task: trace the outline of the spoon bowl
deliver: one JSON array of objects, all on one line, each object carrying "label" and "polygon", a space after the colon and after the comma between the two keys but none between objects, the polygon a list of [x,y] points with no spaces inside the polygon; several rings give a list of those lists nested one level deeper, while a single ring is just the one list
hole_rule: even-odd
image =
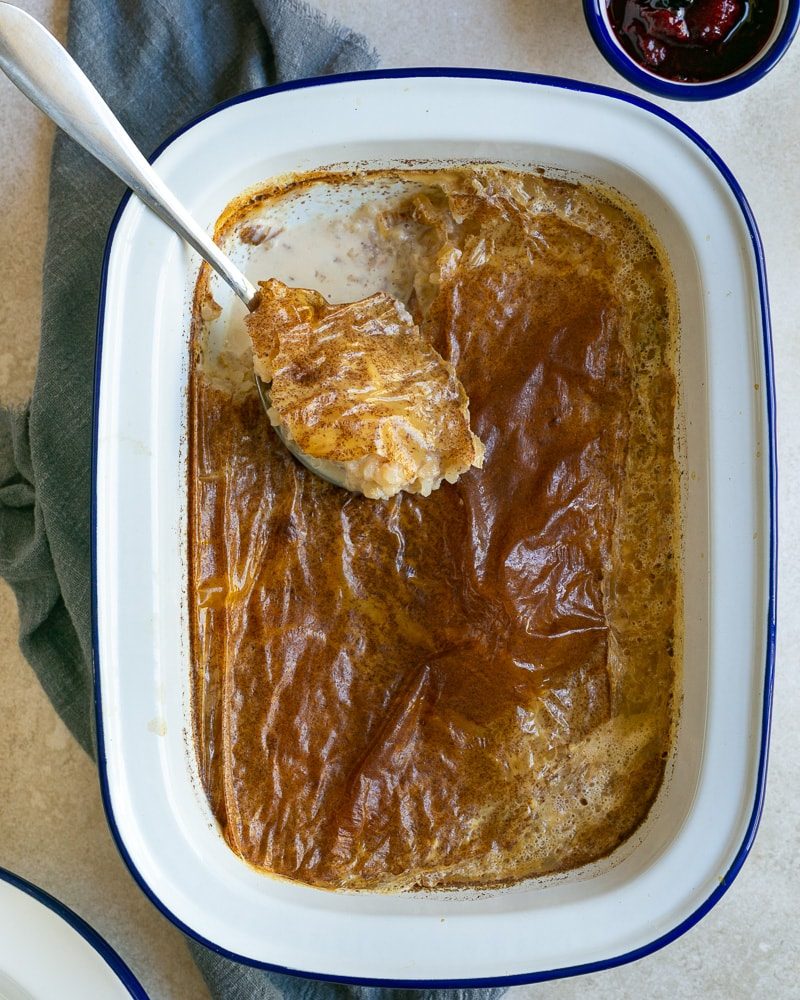
[{"label": "spoon bowl", "polygon": [[[327,470],[336,468],[334,464],[330,462],[321,463],[301,450],[282,425],[273,424],[270,420],[273,429],[287,450],[305,467],[320,478],[334,486],[345,488],[344,483],[330,474]],[[266,414],[269,415],[272,405],[269,384],[263,381],[258,375],[254,375],[256,387],[262,404]]]}]

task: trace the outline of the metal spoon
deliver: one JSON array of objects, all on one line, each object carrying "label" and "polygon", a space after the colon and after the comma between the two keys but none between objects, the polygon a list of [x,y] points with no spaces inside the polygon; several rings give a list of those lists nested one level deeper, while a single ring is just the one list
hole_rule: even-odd
[{"label": "metal spoon", "polygon": [[[296,442],[290,437],[282,426],[276,426],[272,424],[273,429],[289,452],[303,465],[310,471],[319,477],[335,486],[346,488],[343,481],[336,478],[328,472],[329,469],[333,470],[335,467],[334,463],[326,462],[324,469],[318,460],[308,455],[300,449]],[[272,406],[269,384],[263,381],[258,375],[254,375],[257,390],[264,409],[267,415]]]},{"label": "metal spoon", "polygon": [[[13,5],[2,2],[0,6],[0,67],[21,91],[65,132],[114,173],[175,232],[191,245],[231,288],[251,311],[256,307],[258,290],[219,248],[174,195],[139,150],[87,77],[53,35],[31,16]],[[311,471],[337,486],[345,485],[319,470],[312,459],[304,453],[277,427],[278,436],[294,456]],[[269,406],[268,386],[258,381],[259,394],[267,410]]]}]

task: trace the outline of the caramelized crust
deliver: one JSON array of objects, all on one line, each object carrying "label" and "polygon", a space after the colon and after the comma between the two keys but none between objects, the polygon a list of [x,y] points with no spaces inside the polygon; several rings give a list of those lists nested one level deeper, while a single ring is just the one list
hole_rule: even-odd
[{"label": "caramelized crust", "polygon": [[328,485],[296,464],[272,433],[255,395],[227,392],[195,366],[191,387],[191,593],[196,735],[200,772],[214,812],[233,851],[263,870],[319,887],[386,890],[495,885],[572,868],[610,853],[642,823],[661,783],[674,719],[679,579],[674,553],[678,497],[672,435],[675,398],[670,284],[658,253],[638,222],[593,190],[532,176],[468,169],[412,175],[427,185],[377,220],[382,240],[417,227],[417,279],[410,307],[426,341],[454,367],[470,398],[473,426],[486,445],[485,467],[424,498],[404,493],[385,501],[369,501]]},{"label": "caramelized crust", "polygon": [[445,479],[452,483],[472,465],[482,465],[483,445],[470,431],[468,399],[453,370],[421,335],[408,311],[392,296],[381,292],[357,302],[331,305],[316,291],[288,287],[275,279],[260,283],[259,307],[247,317],[257,375],[270,385],[272,423],[281,424],[306,455],[338,466],[346,486],[373,498],[387,499],[402,490],[426,496]]}]

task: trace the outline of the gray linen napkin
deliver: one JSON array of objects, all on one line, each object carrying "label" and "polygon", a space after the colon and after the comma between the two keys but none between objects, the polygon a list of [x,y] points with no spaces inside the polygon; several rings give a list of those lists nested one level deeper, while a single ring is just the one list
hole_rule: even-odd
[{"label": "gray linen napkin", "polygon": [[[20,616],[20,646],[53,704],[87,753],[94,753],[91,658],[89,528],[92,393],[95,333],[102,256],[109,225],[125,188],[73,142],[57,134],[52,161],[48,240],[44,268],[41,348],[33,397],[25,411],[0,410],[0,572],[16,593]],[[187,120],[237,93],[283,80],[370,68],[378,58],[362,37],[329,21],[300,0],[71,0],[68,47],[142,150],[150,151]],[[190,940],[191,949],[214,997],[230,1000],[262,1000],[285,997],[313,1000],[334,996],[413,996],[419,991],[359,989],[262,972],[227,960]],[[442,993],[458,999],[476,991],[449,990]],[[505,991],[479,991],[489,997]]]}]

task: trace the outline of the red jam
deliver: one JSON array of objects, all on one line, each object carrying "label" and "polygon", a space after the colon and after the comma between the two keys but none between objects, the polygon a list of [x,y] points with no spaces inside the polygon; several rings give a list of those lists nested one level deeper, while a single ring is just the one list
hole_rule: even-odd
[{"label": "red jam", "polygon": [[702,82],[720,79],[740,69],[762,50],[772,33],[778,16],[779,0],[608,0],[608,12],[612,28],[625,50],[643,67],[667,79],[684,82]]}]

